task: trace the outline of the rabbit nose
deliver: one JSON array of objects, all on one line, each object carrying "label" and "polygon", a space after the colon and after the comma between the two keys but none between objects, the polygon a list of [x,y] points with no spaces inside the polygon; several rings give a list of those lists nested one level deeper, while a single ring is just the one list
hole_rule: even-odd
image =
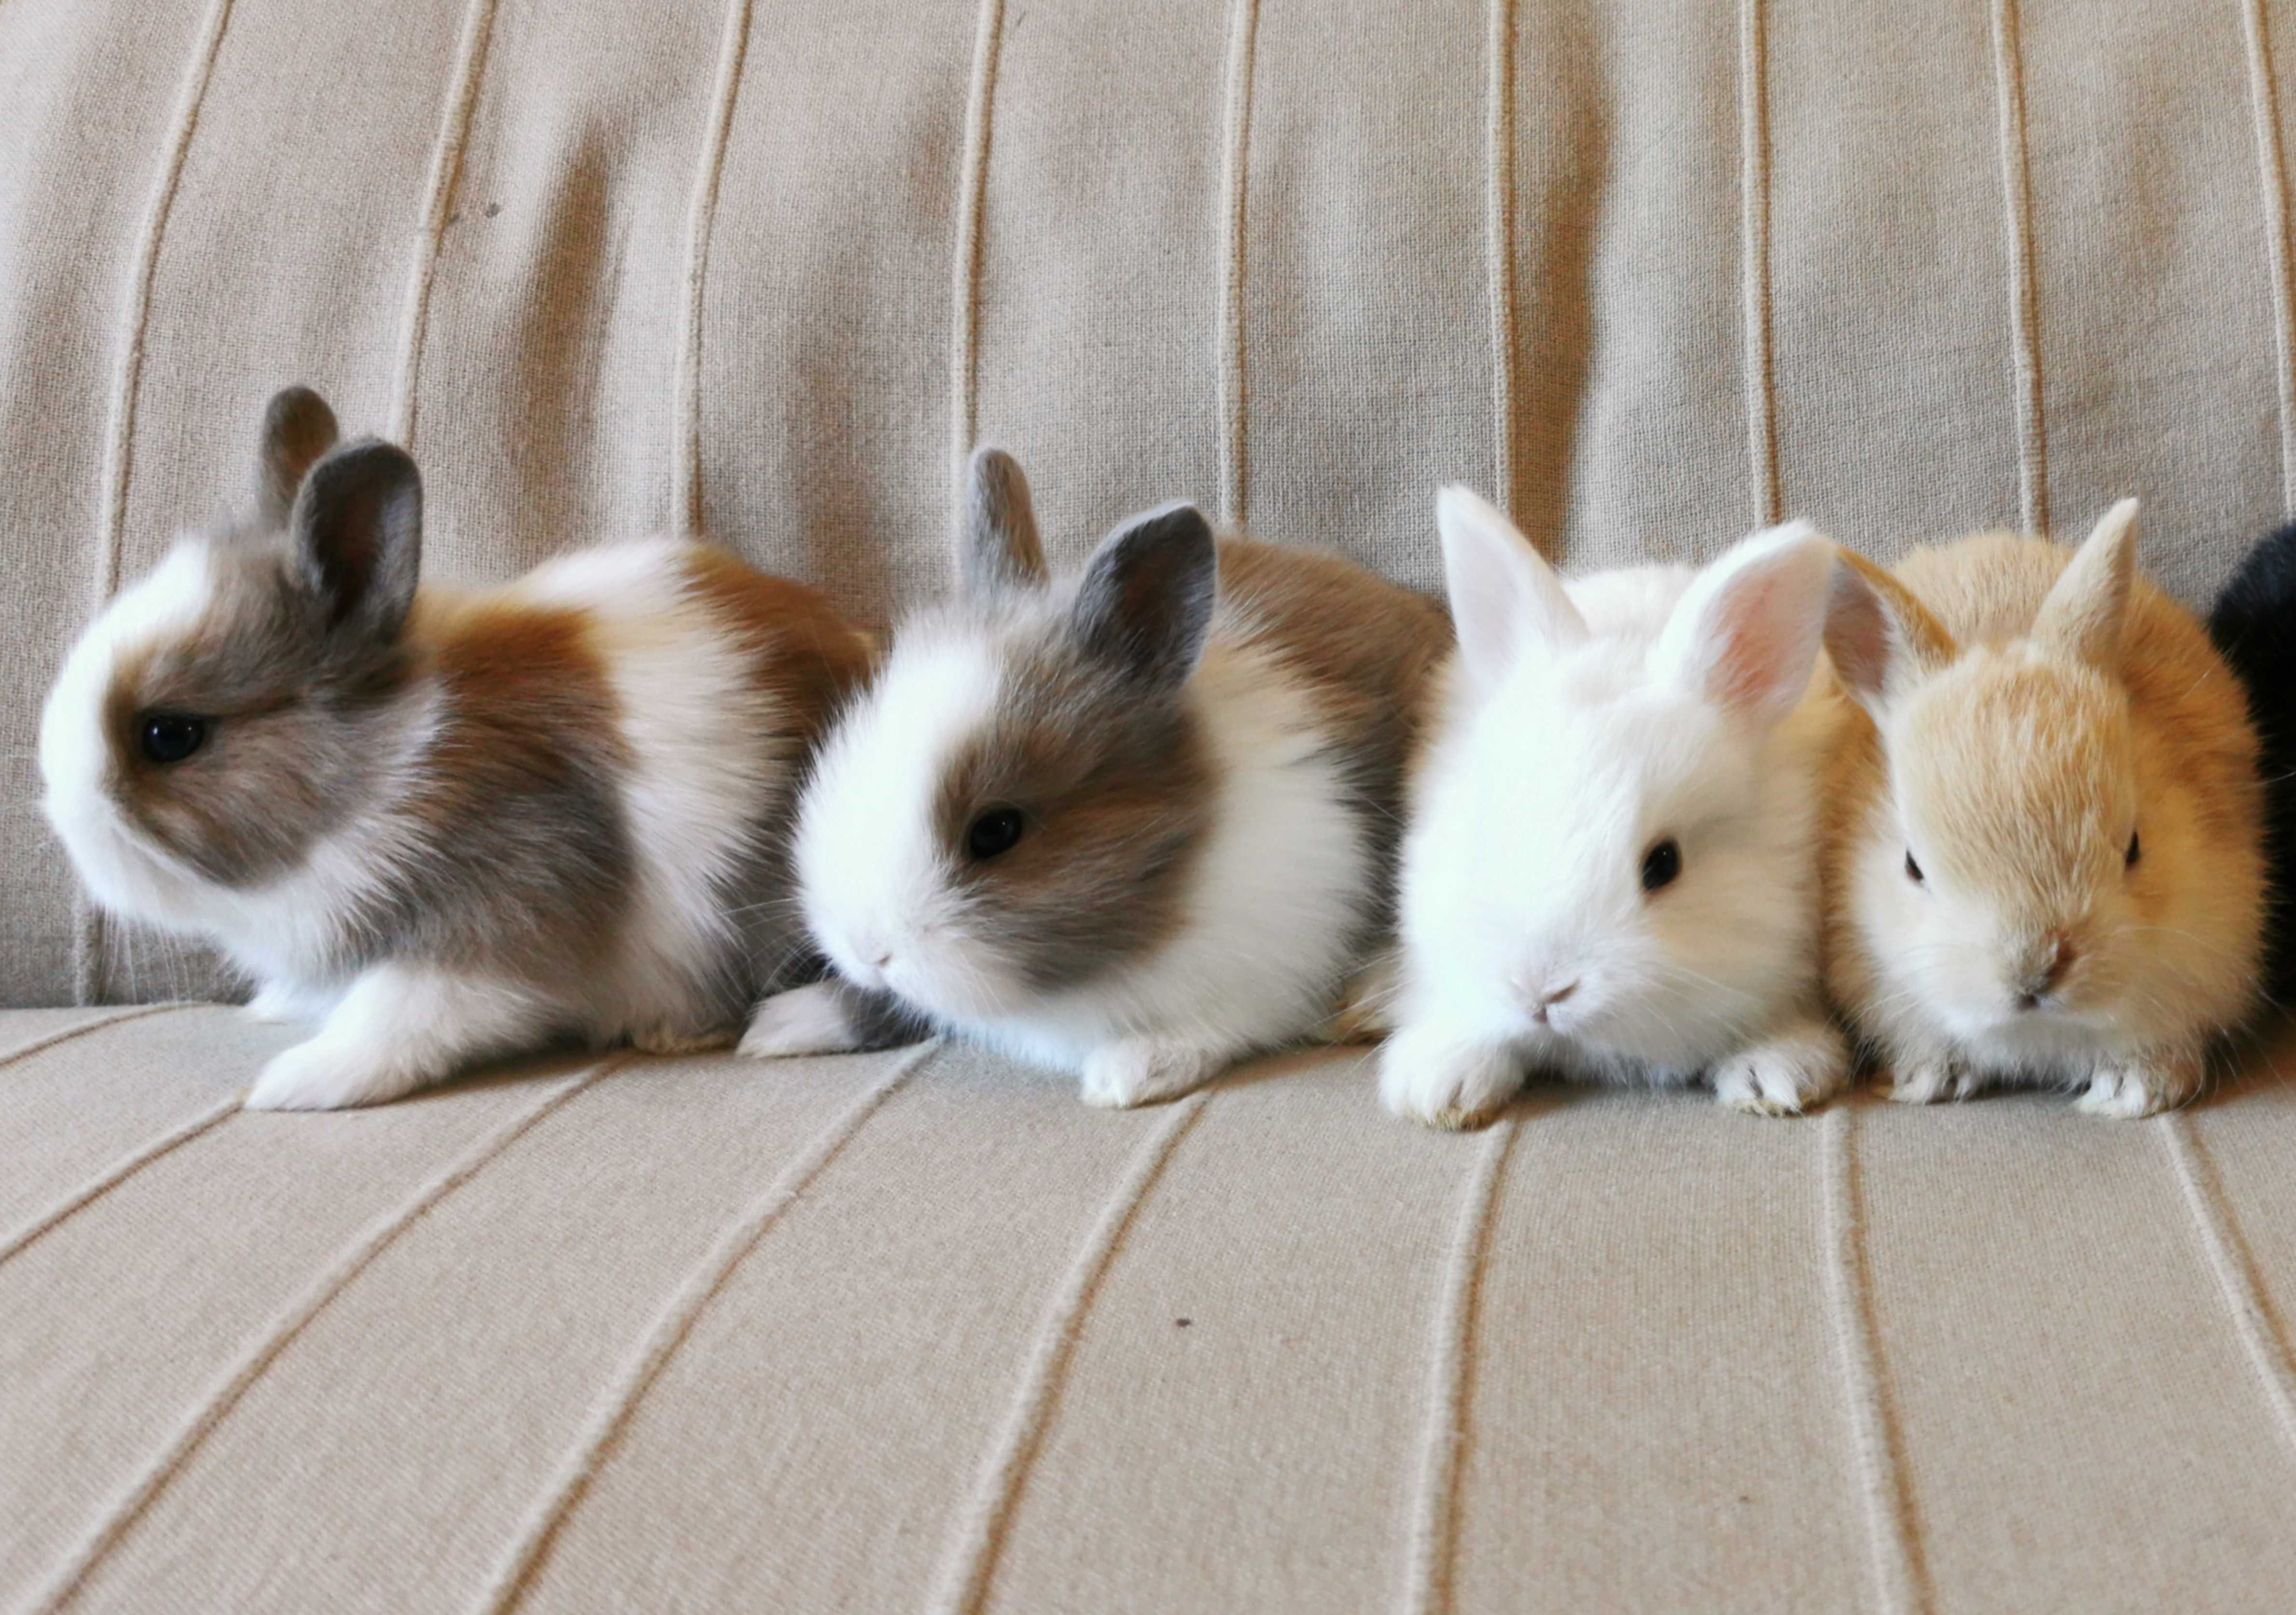
[{"label": "rabbit nose", "polygon": [[1533,1018],[1543,1025],[1548,1022],[1552,1008],[1571,996],[1579,984],[1574,980],[1543,993],[1533,992]]},{"label": "rabbit nose", "polygon": [[2060,986],[2078,957],[2078,948],[2062,930],[2052,930],[2027,952],[2015,982],[2018,1008],[2029,1011],[2038,1006],[2041,997]]}]

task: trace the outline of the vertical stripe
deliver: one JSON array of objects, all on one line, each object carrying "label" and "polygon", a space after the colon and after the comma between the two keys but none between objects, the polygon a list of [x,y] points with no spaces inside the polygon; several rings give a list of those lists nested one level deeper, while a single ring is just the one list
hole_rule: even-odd
[{"label": "vertical stripe", "polygon": [[2157,1127],[2230,1322],[2255,1376],[2267,1407],[2292,1458],[2296,1458],[2296,1365],[2292,1365],[2291,1343],[2269,1308],[2251,1251],[2241,1234],[2219,1179],[2186,1114],[2173,1111],[2158,1119]]},{"label": "vertical stripe", "polygon": [[413,1195],[357,1237],[287,1308],[261,1331],[228,1373],[195,1403],[159,1451],[129,1485],[107,1505],[24,1606],[28,1615],[51,1615],[73,1599],[98,1563],[131,1528],[251,1387],[313,1320],[406,1229],[570,1099],[624,1062],[617,1055],[556,1086],[543,1101],[526,1109],[423,1183]]},{"label": "vertical stripe", "polygon": [[2028,533],[2046,534],[2049,524],[2046,450],[2040,352],[2038,298],[2017,0],[1992,0],[1992,32],[1997,86],[1999,157],[2004,199],[2005,242],[2010,268],[2009,295],[2019,444],[2020,522]]},{"label": "vertical stripe", "polygon": [[1428,1417],[1407,1541],[1406,1577],[1400,1605],[1406,1615],[1446,1615],[1452,1610],[1460,1502],[1466,1461],[1479,1301],[1498,1192],[1520,1124],[1511,1117],[1496,1123],[1484,1141],[1464,1189],[1450,1242],[1431,1351]]},{"label": "vertical stripe", "polygon": [[1819,1122],[1824,1236],[1823,1263],[1849,1426],[1853,1466],[1868,1523],[1870,1562],[1877,1609],[1884,1615],[1917,1615],[1930,1607],[1926,1573],[1892,1401],[1887,1392],[1864,1234],[1864,1210],[1856,1139],[1859,1106],[1837,1101]]},{"label": "vertical stripe", "polygon": [[971,1499],[959,1517],[928,1605],[931,1615],[970,1615],[982,1608],[1030,1466],[1040,1449],[1083,1324],[1136,1213],[1182,1138],[1207,1105],[1210,1094],[1202,1089],[1175,1103],[1157,1123],[1111,1193],[1076,1254],[1037,1331],[1017,1394],[985,1460]]},{"label": "vertical stripe", "polygon": [[[132,476],[139,393],[159,257],[193,139],[232,10],[232,0],[211,0],[193,45],[160,154],[160,169],[138,236],[128,283],[105,438],[90,612],[101,611],[118,589],[123,561],[126,511]],[[106,976],[107,926],[102,912],[78,893],[73,964],[76,996],[82,1004],[100,1002],[110,991]]]},{"label": "vertical stripe", "polygon": [[22,1250],[152,1162],[204,1134],[242,1111],[243,1095],[237,1092],[137,1147],[4,1236],[0,1236],[0,1263],[4,1263]]},{"label": "vertical stripe", "polygon": [[1516,355],[1513,239],[1515,202],[1514,0],[1490,0],[1488,31],[1486,250],[1491,349],[1494,439],[1491,494],[1501,508],[1512,513],[1515,504],[1513,386]]},{"label": "vertical stripe", "polygon": [[964,467],[978,430],[978,346],[987,183],[991,147],[993,103],[1003,26],[1004,0],[980,0],[966,109],[955,240],[950,362],[950,527],[953,537],[962,535],[965,507]]},{"label": "vertical stripe", "polygon": [[392,439],[412,453],[417,424],[420,376],[430,297],[446,229],[449,223],[496,14],[496,0],[470,0],[447,86],[444,116],[434,148],[426,184],[427,208],[408,286],[399,367],[391,418]]},{"label": "vertical stripe", "polygon": [[2242,7],[2263,217],[2274,307],[2284,514],[2296,514],[2296,269],[2292,269],[2286,164],[2264,0],[2243,0]]},{"label": "vertical stripe", "polygon": [[501,1611],[514,1608],[567,1519],[619,1444],[638,1404],[658,1380],[700,1317],[770,1229],[939,1045],[928,1043],[903,1060],[845,1110],[725,1229],[647,1329],[629,1359],[611,1379],[573,1447],[522,1522],[473,1605],[480,1611]]},{"label": "vertical stripe", "polygon": [[1769,124],[1765,0],[1739,0],[1742,241],[1742,286],[1745,400],[1754,525],[1772,526],[1783,518],[1777,461],[1770,253],[1771,153]]},{"label": "vertical stripe", "polygon": [[1246,518],[1247,390],[1244,302],[1246,275],[1249,140],[1258,10],[1257,0],[1231,0],[1230,29],[1226,52],[1223,127],[1221,219],[1226,234],[1218,285],[1218,418],[1221,461],[1221,521],[1226,525],[1240,525]]},{"label": "vertical stripe", "polygon": [[704,293],[708,260],[724,163],[744,66],[752,12],[751,0],[731,0],[716,70],[709,117],[689,211],[685,277],[675,367],[671,523],[689,537],[702,532],[701,366]]}]

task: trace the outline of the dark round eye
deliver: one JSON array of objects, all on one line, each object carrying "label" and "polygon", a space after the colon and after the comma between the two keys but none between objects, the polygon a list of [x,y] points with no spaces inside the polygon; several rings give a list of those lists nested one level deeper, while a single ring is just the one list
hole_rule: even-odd
[{"label": "dark round eye", "polygon": [[2125,855],[2125,866],[2132,866],[2140,859],[2141,848],[2138,833],[2133,830]]},{"label": "dark round eye", "polygon": [[1906,856],[1904,868],[1908,879],[1917,885],[1924,884],[1925,881],[1923,872],[1909,849]]},{"label": "dark round eye", "polygon": [[148,715],[143,719],[140,733],[141,748],[145,757],[154,763],[165,765],[180,762],[200,750],[207,736],[207,720],[199,717],[163,713]]},{"label": "dark round eye", "polygon": [[1021,838],[1024,827],[1023,816],[1016,809],[1007,806],[988,809],[974,819],[966,832],[966,845],[972,857],[983,860],[992,859],[1011,849]]},{"label": "dark round eye", "polygon": [[1647,851],[1642,864],[1640,876],[1642,888],[1648,892],[1654,892],[1675,881],[1681,871],[1681,856],[1678,845],[1673,838],[1668,838],[1658,842]]}]

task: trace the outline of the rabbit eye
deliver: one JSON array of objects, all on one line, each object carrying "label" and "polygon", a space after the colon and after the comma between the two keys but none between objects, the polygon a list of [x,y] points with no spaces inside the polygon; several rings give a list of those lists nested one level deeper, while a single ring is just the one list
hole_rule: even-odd
[{"label": "rabbit eye", "polygon": [[143,754],[153,763],[167,765],[180,762],[200,750],[207,736],[207,720],[201,717],[178,714],[154,713],[145,716],[142,721],[139,737]]},{"label": "rabbit eye", "polygon": [[1680,874],[1682,860],[1678,843],[1670,837],[1655,843],[1645,854],[1640,871],[1641,886],[1647,892],[1654,892],[1672,883]]},{"label": "rabbit eye", "polygon": [[1009,850],[1021,839],[1024,828],[1024,818],[1018,809],[1007,806],[989,809],[977,816],[967,829],[965,840],[968,850],[974,858],[983,860],[992,859]]},{"label": "rabbit eye", "polygon": [[1906,874],[1911,881],[1917,885],[1925,884],[1925,875],[1909,848],[1906,855],[1904,866]]},{"label": "rabbit eye", "polygon": [[2138,860],[2141,855],[2141,848],[2138,832],[2133,830],[2125,855],[2124,863],[2126,866],[2133,866]]}]

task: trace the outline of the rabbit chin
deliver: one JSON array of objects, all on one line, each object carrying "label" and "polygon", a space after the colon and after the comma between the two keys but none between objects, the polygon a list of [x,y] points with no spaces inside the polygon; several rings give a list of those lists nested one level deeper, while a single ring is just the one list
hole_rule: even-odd
[{"label": "rabbit chin", "polygon": [[146,844],[101,791],[87,794],[52,787],[44,800],[44,811],[93,898],[104,911],[182,931],[200,929],[207,886],[158,848]]},{"label": "rabbit chin", "polygon": [[1606,1000],[1590,998],[1583,1007],[1566,1007],[1544,1025],[1524,1012],[1513,1015],[1513,1043],[1529,1063],[1570,1079],[1615,1084],[1670,1084],[1689,1080],[1735,1046],[1734,1028],[1670,1006],[1653,1006],[1637,1013],[1625,1012]]}]

